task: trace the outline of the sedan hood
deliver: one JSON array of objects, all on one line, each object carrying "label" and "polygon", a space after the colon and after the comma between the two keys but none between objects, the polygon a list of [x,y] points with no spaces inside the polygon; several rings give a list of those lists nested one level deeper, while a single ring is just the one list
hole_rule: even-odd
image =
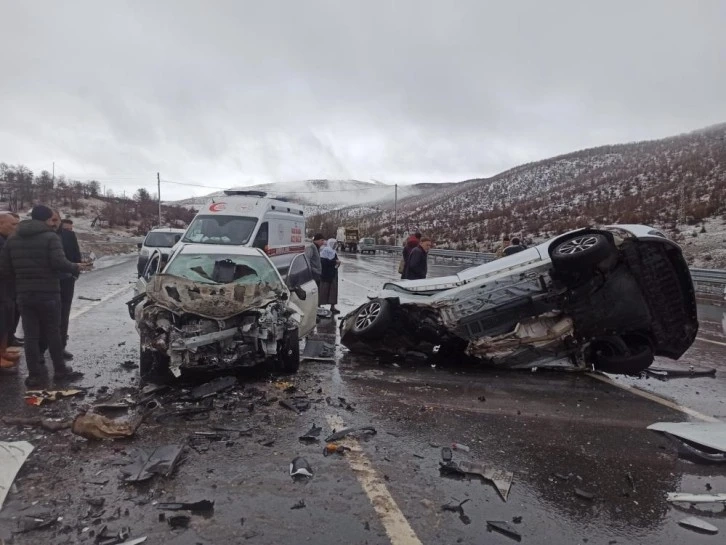
[{"label": "sedan hood", "polygon": [[266,284],[247,285],[231,283],[227,284],[212,284],[198,283],[182,277],[163,274],[159,274],[152,277],[146,288],[146,294],[151,301],[177,314],[188,313],[212,319],[226,319],[251,309],[262,308],[273,302],[289,295],[271,288]]}]

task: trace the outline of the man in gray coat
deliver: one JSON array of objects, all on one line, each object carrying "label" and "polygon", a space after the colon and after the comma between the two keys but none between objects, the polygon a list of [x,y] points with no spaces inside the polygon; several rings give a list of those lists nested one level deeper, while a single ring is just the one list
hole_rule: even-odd
[{"label": "man in gray coat", "polygon": [[66,259],[60,239],[55,231],[53,210],[45,206],[37,204],[31,212],[31,219],[20,222],[15,235],[8,239],[0,254],[0,278],[14,278],[25,336],[25,356],[28,369],[27,386],[33,388],[45,386],[45,370],[41,362],[39,343],[41,338],[47,340],[56,380],[77,378],[83,374],[74,372],[64,361],[60,328],[61,312],[59,273],[70,273],[77,277],[80,272],[80,266]]},{"label": "man in gray coat", "polygon": [[320,283],[322,271],[322,267],[320,257],[320,248],[326,244],[326,238],[321,234],[316,234],[313,238],[313,243],[306,247],[304,253],[310,265],[313,278],[319,287]]}]

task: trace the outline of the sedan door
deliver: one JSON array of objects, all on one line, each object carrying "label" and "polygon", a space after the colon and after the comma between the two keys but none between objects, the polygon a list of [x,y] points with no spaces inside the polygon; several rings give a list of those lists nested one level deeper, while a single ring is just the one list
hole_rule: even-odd
[{"label": "sedan door", "polygon": [[[299,334],[300,338],[304,337],[312,332],[316,325],[318,304],[318,287],[313,278],[309,264],[304,254],[300,254],[293,258],[290,264],[287,279],[287,285],[291,292],[291,301],[302,310],[303,314],[302,321],[300,325]],[[304,294],[305,298],[303,299],[295,292],[299,290]]]},{"label": "sedan door", "polygon": [[160,272],[166,262],[166,260],[159,250],[154,250],[151,255],[144,269],[142,274],[138,279],[134,289],[136,295],[141,293],[145,293],[147,285],[152,276]]}]

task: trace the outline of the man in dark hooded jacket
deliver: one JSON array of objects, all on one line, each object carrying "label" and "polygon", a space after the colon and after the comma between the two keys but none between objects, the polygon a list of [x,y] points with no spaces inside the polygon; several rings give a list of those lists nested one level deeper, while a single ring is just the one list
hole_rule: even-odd
[{"label": "man in dark hooded jacket", "polygon": [[402,258],[401,262],[399,266],[399,273],[401,273],[401,278],[405,280],[405,270],[409,260],[410,255],[414,248],[418,247],[420,243],[422,236],[421,232],[416,232],[408,238],[404,246],[402,254]]},{"label": "man in dark hooded jacket", "polygon": [[[5,370],[17,370],[16,358],[12,356],[6,351],[10,343],[12,331],[14,330],[15,308],[15,283],[13,278],[0,279],[0,369]],[[19,219],[17,214],[10,212],[0,212],[0,254],[8,238],[15,232]]]},{"label": "man in dark hooded jacket", "polygon": [[38,205],[32,209],[30,220],[20,222],[15,235],[8,239],[0,255],[0,278],[14,277],[18,303],[20,307],[25,337],[25,355],[29,373],[25,383],[29,387],[39,387],[44,385],[44,368],[40,362],[39,341],[41,337],[47,340],[54,367],[56,379],[76,378],[81,375],[65,364],[60,330],[61,310],[59,273],[70,273],[78,277],[81,267],[66,259],[60,239],[54,230],[59,226],[53,224],[53,211],[46,206]]}]

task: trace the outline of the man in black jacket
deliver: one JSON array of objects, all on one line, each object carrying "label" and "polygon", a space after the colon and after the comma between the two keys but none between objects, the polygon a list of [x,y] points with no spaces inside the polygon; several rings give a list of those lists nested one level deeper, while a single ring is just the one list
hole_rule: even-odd
[{"label": "man in black jacket", "polygon": [[60,329],[61,309],[59,273],[70,273],[78,277],[81,267],[66,259],[60,239],[54,231],[58,226],[53,220],[53,211],[46,206],[36,205],[31,212],[31,220],[22,221],[18,226],[16,234],[8,239],[0,255],[0,278],[15,277],[17,300],[20,306],[25,336],[25,355],[29,373],[25,383],[29,387],[39,387],[44,385],[44,369],[40,362],[39,338],[47,340],[57,379],[77,378],[81,373],[75,373],[64,361]]},{"label": "man in black jacket", "polygon": [[[60,281],[61,311],[61,339],[63,343],[65,359],[73,359],[73,355],[66,350],[68,338],[69,319],[74,293],[76,278],[71,274],[61,272]],[[82,262],[82,258],[77,238],[72,229],[73,222],[69,219],[64,219],[60,221],[60,228],[58,232],[61,240],[66,259],[71,262],[79,264]]]},{"label": "man in black jacket", "polygon": [[[17,370],[16,358],[5,352],[10,344],[10,337],[14,329],[15,309],[15,287],[14,279],[0,279],[0,369],[5,370]],[[11,212],[0,212],[0,254],[8,238],[15,232],[19,219],[18,215]]]},{"label": "man in black jacket", "polygon": [[427,255],[432,246],[432,242],[430,238],[424,237],[420,240],[420,244],[411,250],[404,272],[404,279],[412,280],[425,279],[427,275]]}]

